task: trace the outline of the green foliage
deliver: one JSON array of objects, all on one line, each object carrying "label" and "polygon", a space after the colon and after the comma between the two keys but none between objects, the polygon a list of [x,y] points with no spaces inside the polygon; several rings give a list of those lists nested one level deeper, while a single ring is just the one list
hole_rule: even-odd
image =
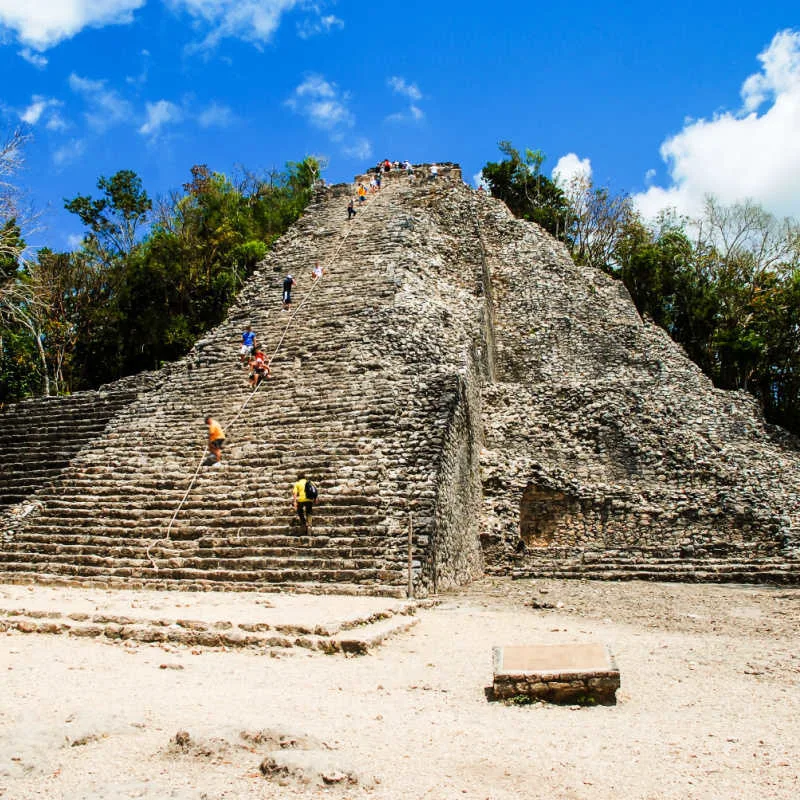
[{"label": "green foliage", "polygon": [[19,266],[19,256],[24,249],[24,242],[21,235],[21,230],[15,218],[10,218],[0,228],[0,287],[14,276]]},{"label": "green foliage", "polygon": [[523,157],[508,141],[501,141],[498,147],[507,158],[500,162],[487,162],[482,171],[484,179],[489,186],[492,196],[503,200],[515,216],[534,221],[558,238],[565,238],[564,221],[568,208],[564,194],[555,183],[544,175],[541,170],[545,157],[541,151],[526,150]]},{"label": "green foliage", "polygon": [[[234,298],[273,243],[304,211],[319,175],[319,164],[314,158],[288,165],[285,172],[263,176],[246,174],[236,182],[201,165],[194,166],[184,191],[153,205],[136,174],[126,169],[97,182],[103,197],[78,196],[66,202],[66,208],[77,215],[87,228],[82,248],[73,253],[55,253],[45,248],[16,278],[17,293],[7,295],[12,313],[3,317],[5,325],[0,331],[3,359],[0,375],[0,400],[7,401],[43,391],[72,391],[97,385],[140,370],[155,368],[184,354],[204,331],[222,320]],[[12,263],[0,262],[4,275],[11,272]],[[141,235],[151,211],[153,218],[150,230]]]},{"label": "green foliage", "polygon": [[630,221],[616,247],[611,271],[623,280],[640,312],[665,328],[720,388],[749,390],[759,397],[767,419],[800,434],[800,249],[797,245],[796,226],[787,220],[780,223],[754,204],[724,207],[709,199],[703,216],[696,220],[676,220],[674,216],[663,215],[651,229],[635,218]]},{"label": "green foliage", "polygon": [[107,261],[114,257],[123,257],[129,254],[135,245],[137,230],[145,223],[152,206],[152,202],[143,188],[141,180],[132,170],[121,170],[110,178],[101,177],[96,185],[105,195],[96,201],[87,195],[79,195],[70,200],[65,200],[65,208],[79,217],[88,230],[87,245],[95,248],[102,259]]}]

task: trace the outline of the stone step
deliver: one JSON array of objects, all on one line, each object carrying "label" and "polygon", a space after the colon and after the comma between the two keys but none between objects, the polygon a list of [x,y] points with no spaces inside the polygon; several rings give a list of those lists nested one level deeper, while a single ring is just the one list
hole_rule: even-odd
[{"label": "stone step", "polygon": [[674,581],[686,582],[757,583],[800,584],[800,563],[752,564],[744,563],[718,564],[710,565],[702,560],[692,564],[684,564],[681,568],[674,565],[644,565],[569,566],[532,566],[512,571],[513,578],[543,578],[566,579]]},{"label": "stone step", "polygon": [[225,648],[250,648],[262,651],[297,648],[320,651],[327,654],[342,653],[353,655],[363,655],[376,648],[390,637],[407,631],[419,622],[415,604],[411,601],[396,609],[328,626],[312,626],[287,623],[276,625],[265,622],[237,622],[226,620],[210,621],[187,619],[154,619],[98,613],[75,612],[66,614],[55,611],[35,611],[22,608],[0,609],[0,632],[17,632],[21,634],[67,635],[72,637],[101,639],[115,643],[128,642],[168,644],[186,647]]},{"label": "stone step", "polygon": [[[214,551],[197,551],[175,550],[168,544],[154,542],[149,557],[156,558],[166,557],[180,559],[182,567],[206,572],[243,569],[252,572],[284,569],[343,569],[363,571],[372,571],[377,560],[401,567],[405,562],[405,553],[399,552],[394,554],[382,553],[376,559],[376,553],[368,550],[360,554],[341,555],[336,549],[312,546],[304,548],[286,548],[276,555],[269,555],[259,552],[252,554],[247,549],[233,550],[227,557]],[[137,568],[148,563],[146,547],[131,549],[129,554],[101,552],[90,553],[13,551],[5,548],[0,552],[0,563],[14,563],[18,556],[23,555],[28,563],[46,565],[49,569],[71,564],[77,568],[92,567]]]},{"label": "stone step", "polygon": [[144,560],[133,566],[121,567],[114,564],[98,566],[55,563],[51,561],[5,561],[0,552],[0,577],[20,573],[28,575],[59,576],[69,578],[92,579],[103,581],[116,578],[163,582],[199,582],[233,585],[244,583],[260,586],[271,583],[278,584],[322,583],[341,584],[404,585],[406,579],[403,569],[389,570],[375,567],[368,569],[338,569],[334,567],[309,569],[287,568],[245,570],[238,564],[234,570],[213,569],[205,570],[173,564],[174,559],[160,559],[157,552],[153,554],[154,562],[162,561],[162,567],[155,568]]},{"label": "stone step", "polygon": [[406,598],[406,583],[399,580],[395,583],[359,584],[332,581],[318,582],[307,580],[295,582],[280,582],[207,580],[201,576],[190,580],[163,576],[147,579],[113,576],[85,576],[75,577],[53,574],[43,574],[23,569],[11,571],[0,570],[0,583],[8,585],[76,588],[106,590],[156,590],[188,592],[250,592],[260,594],[341,595]]}]

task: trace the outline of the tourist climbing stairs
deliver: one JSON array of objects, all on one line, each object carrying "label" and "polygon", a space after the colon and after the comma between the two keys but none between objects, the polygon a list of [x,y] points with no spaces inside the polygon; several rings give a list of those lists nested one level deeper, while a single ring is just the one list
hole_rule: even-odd
[{"label": "tourist climbing stairs", "polygon": [[[51,487],[23,498],[37,506],[24,517],[5,514],[0,573],[5,580],[49,579],[135,585],[264,588],[272,584],[295,589],[404,594],[408,581],[407,516],[411,507],[430,524],[437,443],[425,431],[443,431],[447,413],[435,399],[414,399],[417,372],[383,344],[398,287],[397,274],[377,267],[375,258],[403,261],[401,237],[386,237],[392,226],[391,192],[371,198],[352,223],[347,220],[344,200],[336,198],[314,204],[261,265],[225,322],[199,341],[187,357],[162,371],[160,381],[108,421],[104,434],[81,449]],[[253,392],[239,358],[240,333],[249,322],[271,362],[272,377]],[[291,502],[291,487],[302,471],[318,485],[320,496],[309,531],[298,527]],[[222,462],[212,467],[200,467],[206,444],[205,415],[212,415],[227,430]],[[291,312],[281,310],[281,280],[289,272],[298,280]],[[326,268],[325,276],[315,284],[310,273],[316,261]]]}]

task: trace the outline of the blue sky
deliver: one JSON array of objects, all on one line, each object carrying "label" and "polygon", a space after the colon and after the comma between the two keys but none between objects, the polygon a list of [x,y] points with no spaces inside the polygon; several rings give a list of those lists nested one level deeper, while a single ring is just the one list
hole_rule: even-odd
[{"label": "blue sky", "polygon": [[672,204],[691,214],[708,191],[729,202],[751,196],[777,214],[800,217],[800,13],[795,2],[764,2],[759,5],[676,0],[669,4],[575,2],[565,5],[497,0],[493,2],[350,2],[290,0],[0,0],[0,132],[25,123],[33,137],[25,147],[25,168],[16,178],[43,216],[29,243],[63,249],[75,242],[81,228],[63,209],[63,198],[95,191],[97,178],[127,168],[137,171],[152,197],[181,187],[194,163],[229,173],[238,165],[260,171],[312,154],[328,157],[327,180],[347,180],[381,158],[460,162],[469,182],[487,160],[497,160],[499,139],[546,152],[546,170],[591,172],[595,181],[635,195],[644,213]]}]

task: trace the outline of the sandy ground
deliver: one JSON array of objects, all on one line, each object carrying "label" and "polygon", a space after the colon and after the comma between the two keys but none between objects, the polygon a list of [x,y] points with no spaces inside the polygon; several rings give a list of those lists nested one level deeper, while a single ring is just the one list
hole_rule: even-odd
[{"label": "sandy ground", "polygon": [[[177,798],[217,800],[224,798],[469,798],[499,800],[509,798],[797,798],[800,794],[800,590],[661,584],[486,580],[444,598],[439,607],[420,611],[421,623],[368,656],[349,658],[296,650],[277,658],[255,652],[124,644],[9,632],[0,636],[0,795],[4,798]],[[615,655],[623,678],[617,706],[585,708],[538,705],[519,707],[487,702],[484,689],[491,683],[491,649],[493,645],[579,642],[604,641]],[[185,602],[202,606],[204,595],[191,595]]]}]

